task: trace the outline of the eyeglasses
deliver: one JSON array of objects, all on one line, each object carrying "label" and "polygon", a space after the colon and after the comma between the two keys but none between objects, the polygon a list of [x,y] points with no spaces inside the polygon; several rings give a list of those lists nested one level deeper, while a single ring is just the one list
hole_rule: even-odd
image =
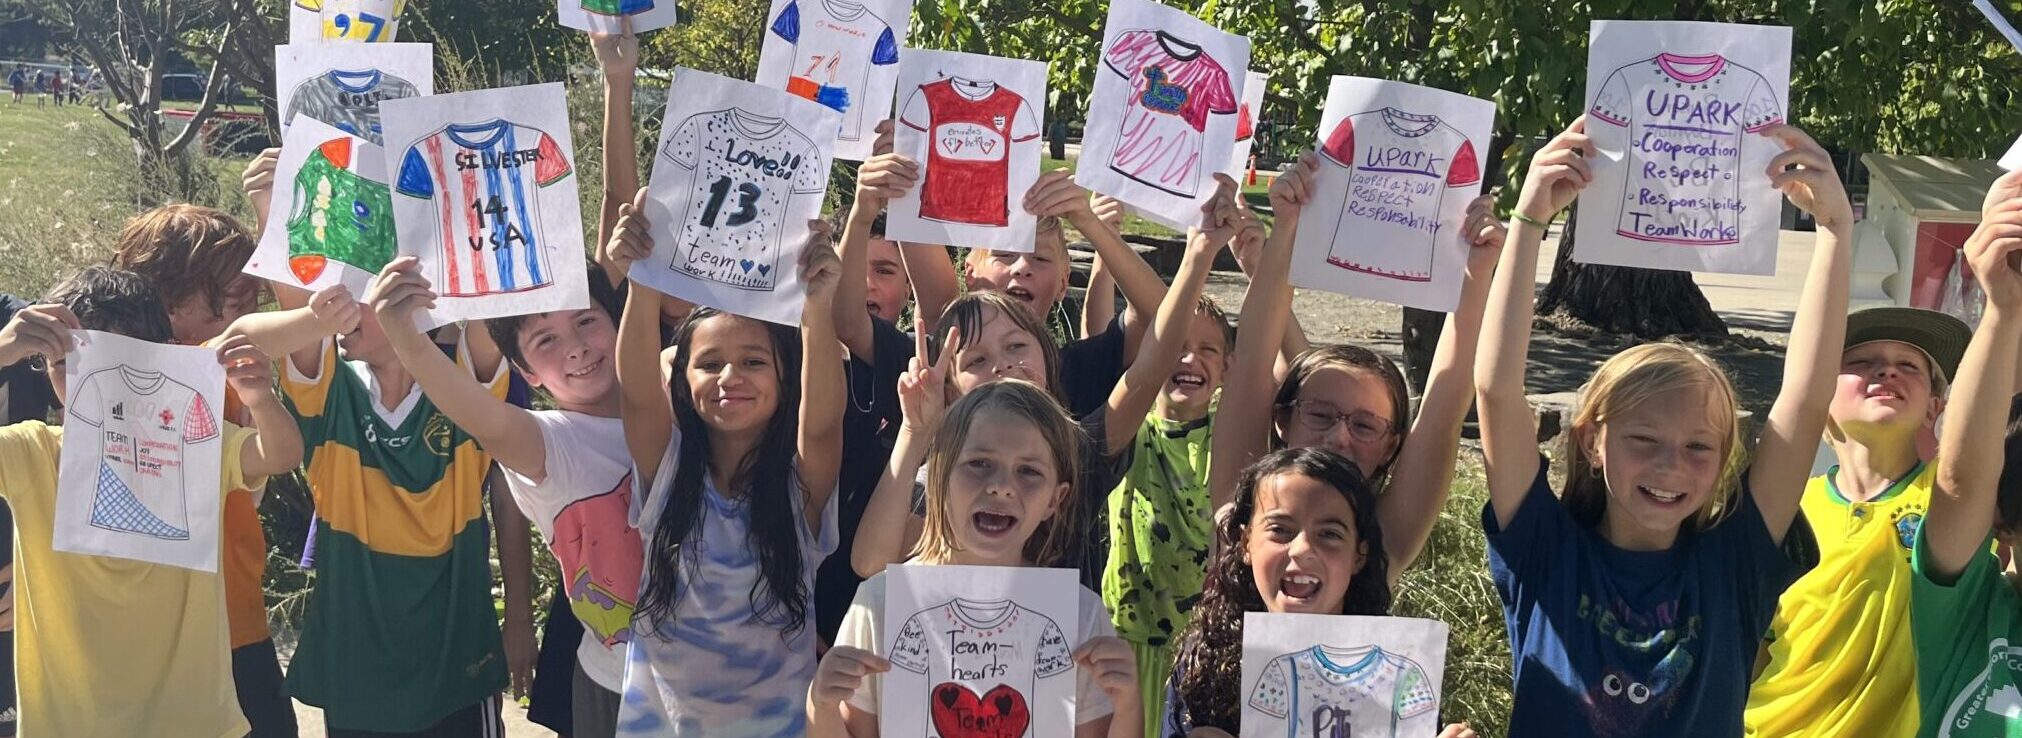
[{"label": "eyeglasses", "polygon": [[1295,401],[1279,407],[1290,412],[1299,425],[1310,431],[1317,433],[1328,433],[1338,424],[1345,424],[1352,438],[1365,443],[1372,443],[1384,440],[1396,431],[1392,421],[1365,411],[1342,413],[1334,404],[1314,401]]}]

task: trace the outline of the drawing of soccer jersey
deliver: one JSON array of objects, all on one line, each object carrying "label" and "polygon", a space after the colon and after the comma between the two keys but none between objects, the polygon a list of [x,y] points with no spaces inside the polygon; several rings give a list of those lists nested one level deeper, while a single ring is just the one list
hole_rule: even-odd
[{"label": "drawing of soccer jersey", "polygon": [[1349,169],[1350,187],[1338,220],[1328,258],[1330,264],[1353,271],[1409,282],[1430,282],[1444,200],[1449,189],[1480,183],[1481,169],[1473,146],[1462,133],[1436,116],[1411,114],[1391,107],[1345,117],[1329,135],[1321,153],[1328,162]]},{"label": "drawing of soccer jersey", "polygon": [[416,97],[419,90],[407,80],[372,69],[358,70],[333,70],[301,82],[294,90],[283,118],[283,126],[291,125],[298,115],[303,115],[378,144],[383,144],[378,103],[384,100]]},{"label": "drawing of soccer jersey", "polygon": [[296,6],[318,14],[325,39],[335,41],[392,42],[396,34],[399,16],[407,0],[296,0]]},{"label": "drawing of soccer jersey", "polygon": [[1105,66],[1131,83],[1131,98],[1122,118],[1122,132],[1110,161],[1111,168],[1135,180],[1182,197],[1195,198],[1201,180],[1203,140],[1210,115],[1235,114],[1240,107],[1227,70],[1201,47],[1159,30],[1123,31],[1104,56]]},{"label": "drawing of soccer jersey", "polygon": [[1739,243],[1741,215],[1741,153],[1753,133],[1783,121],[1783,112],[1771,85],[1760,73],[1715,54],[1693,56],[1664,53],[1617,69],[1608,75],[1589,111],[1594,120],[1627,134],[1624,206],[1616,228],[1619,235],[1638,240],[1686,246],[1713,246]]},{"label": "drawing of soccer jersey", "polygon": [[920,217],[938,221],[1002,227],[1009,223],[1009,150],[1013,144],[1037,139],[1041,129],[1030,104],[1021,96],[991,81],[953,77],[919,86],[905,103],[899,122],[927,134],[930,146],[920,205]]},{"label": "drawing of soccer jersey", "polygon": [[438,274],[430,275],[438,294],[459,298],[525,291],[552,284],[547,265],[551,260],[539,208],[539,190],[558,183],[574,172],[567,155],[549,134],[534,128],[496,119],[474,125],[452,124],[425,137],[407,149],[396,177],[396,191],[403,196],[433,200],[439,211],[442,257]]},{"label": "drawing of soccer jersey", "polygon": [[681,224],[671,268],[690,275],[747,290],[771,291],[777,283],[779,270],[794,267],[779,260],[787,206],[793,197],[825,195],[828,173],[812,140],[783,120],[733,108],[693,115],[679,124],[660,155],[669,163],[691,172],[687,212],[679,216]]},{"label": "drawing of soccer jersey", "polygon": [[190,538],[189,494],[217,494],[213,488],[186,490],[183,477],[184,460],[195,445],[217,438],[222,428],[212,409],[196,390],[159,373],[122,365],[92,373],[83,379],[70,408],[71,416],[96,430],[100,443],[98,475],[89,515],[90,524],[96,528],[179,542]]},{"label": "drawing of soccer jersey", "polygon": [[1250,707],[1287,722],[1286,738],[1389,738],[1393,736],[1430,736],[1437,731],[1438,694],[1427,673],[1417,662],[1374,646],[1346,649],[1318,646],[1279,656],[1268,664],[1248,697]]},{"label": "drawing of soccer jersey", "polygon": [[1031,705],[1036,680],[1073,672],[1074,664],[1065,635],[1049,617],[1007,600],[978,602],[957,598],[940,606],[917,612],[905,621],[892,648],[889,662],[896,668],[927,676],[930,685],[927,738],[965,738],[984,734],[996,738],[1023,738],[1030,735]]},{"label": "drawing of soccer jersey", "polygon": [[322,275],[331,259],[371,274],[377,274],[395,255],[397,241],[389,185],[366,178],[357,171],[358,161],[352,139],[342,138],[324,143],[305,160],[294,181],[294,210],[287,224],[290,272],[306,287]]},{"label": "drawing of soccer jersey", "polygon": [[653,0],[582,0],[582,9],[588,13],[607,16],[630,16],[642,14],[653,10],[655,6]]},{"label": "drawing of soccer jersey", "polygon": [[785,90],[841,112],[844,120],[837,139],[856,142],[864,137],[863,107],[856,99],[865,95],[873,67],[895,65],[899,59],[894,30],[865,5],[844,0],[794,0],[788,3],[770,25],[770,31],[792,45],[792,58]]}]

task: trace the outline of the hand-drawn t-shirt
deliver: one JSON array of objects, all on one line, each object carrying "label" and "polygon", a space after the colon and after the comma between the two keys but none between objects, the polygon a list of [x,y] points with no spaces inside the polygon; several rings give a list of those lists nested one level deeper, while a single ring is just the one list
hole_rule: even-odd
[{"label": "hand-drawn t-shirt", "polygon": [[1589,111],[1597,122],[1628,129],[1625,186],[1617,234],[1633,239],[1685,246],[1713,246],[1740,242],[1742,159],[1745,137],[1783,120],[1783,112],[1771,84],[1759,73],[1716,54],[1686,56],[1664,53],[1618,68],[1609,74]]},{"label": "hand-drawn t-shirt", "polygon": [[[214,495],[208,484],[188,489],[183,476],[184,458],[202,443],[217,438],[221,425],[209,403],[196,390],[160,373],[121,366],[101,370],[83,378],[69,408],[70,417],[96,428],[100,447],[98,473],[88,522],[94,527],[166,540],[190,540],[192,522],[188,514],[187,495]],[[207,521],[214,537],[217,521]]]},{"label": "hand-drawn t-shirt", "polygon": [[395,256],[397,238],[391,210],[391,193],[387,184],[369,179],[356,171],[360,162],[354,155],[353,138],[339,138],[324,143],[305,160],[294,180],[293,210],[287,223],[290,272],[305,286],[322,276],[331,259],[371,274],[376,274]]},{"label": "hand-drawn t-shirt", "polygon": [[411,98],[419,95],[418,89],[410,82],[397,76],[386,74],[377,69],[333,70],[304,81],[295,87],[283,118],[283,126],[292,125],[298,115],[314,119],[377,144],[383,144],[379,105],[383,100]]},{"label": "hand-drawn t-shirt", "polygon": [[644,561],[642,539],[629,520],[632,495],[632,461],[624,441],[622,422],[617,418],[597,417],[569,411],[534,411],[532,415],[541,432],[546,455],[545,476],[539,483],[509,468],[504,469],[510,492],[554,553],[571,610],[584,627],[576,657],[586,675],[602,687],[617,693],[622,687],[625,654]]},{"label": "hand-drawn t-shirt", "polygon": [[932,220],[1000,227],[1008,224],[1009,150],[1013,144],[1037,139],[1041,131],[1031,106],[1021,96],[991,81],[953,77],[922,85],[907,100],[899,122],[927,134],[929,141],[926,181],[921,192],[920,217]]},{"label": "hand-drawn t-shirt", "polygon": [[654,0],[582,0],[581,6],[585,12],[599,15],[612,16],[629,16],[642,14],[653,10],[655,6]]},{"label": "hand-drawn t-shirt", "polygon": [[1349,169],[1351,186],[1336,226],[1328,258],[1329,264],[1353,271],[1410,282],[1429,282],[1440,231],[1441,208],[1448,189],[1480,183],[1481,170],[1474,147],[1465,135],[1437,116],[1412,114],[1391,107],[1345,117],[1329,135],[1321,154],[1330,162]]},{"label": "hand-drawn t-shirt", "polygon": [[396,191],[404,196],[434,200],[441,220],[441,271],[431,276],[436,291],[443,296],[480,296],[536,289],[552,283],[547,266],[556,255],[548,254],[548,236],[541,218],[539,189],[556,184],[574,173],[568,155],[547,132],[499,119],[477,124],[452,124],[421,139],[406,150],[396,180]]},{"label": "hand-drawn t-shirt", "polygon": [[1685,533],[1665,551],[1631,551],[1618,548],[1576,521],[1549,486],[1549,464],[1542,460],[1537,479],[1508,526],[1499,526],[1493,509],[1483,505],[1483,524],[1488,540],[1491,573],[1501,598],[1514,657],[1514,706],[1508,729],[1510,735],[1631,735],[1655,738],[1727,738],[1742,736],[1742,717],[1759,643],[1773,617],[1778,598],[1799,573],[1797,564],[1774,542],[1744,480],[1733,502],[1735,510],[1707,530]]},{"label": "hand-drawn t-shirt", "polygon": [[843,114],[843,124],[837,139],[844,141],[859,141],[864,135],[863,107],[858,99],[867,96],[872,67],[897,64],[899,50],[892,27],[862,4],[843,0],[794,0],[788,3],[770,25],[770,31],[794,46],[786,91],[823,104]]},{"label": "hand-drawn t-shirt", "polygon": [[295,6],[318,14],[325,39],[336,41],[378,42],[392,42],[397,32],[398,20],[407,0],[296,0]]},{"label": "hand-drawn t-shirt", "polygon": [[782,270],[795,266],[780,259],[789,201],[796,196],[817,196],[826,192],[828,173],[812,140],[783,119],[758,115],[738,108],[696,114],[679,123],[660,155],[669,163],[690,173],[687,212],[678,216],[681,223],[671,268],[692,276],[747,290],[772,291]]},{"label": "hand-drawn t-shirt", "polygon": [[1286,738],[1382,738],[1429,735],[1437,730],[1438,692],[1423,667],[1408,658],[1371,646],[1344,650],[1317,644],[1311,648],[1279,656],[1268,663],[1248,699],[1250,707],[1286,722]]},{"label": "hand-drawn t-shirt", "polygon": [[1204,137],[1210,114],[1236,114],[1239,104],[1227,70],[1201,47],[1159,30],[1134,30],[1122,32],[1103,56],[1108,69],[1129,81],[1132,91],[1122,118],[1121,134],[1109,164],[1114,170],[1145,184],[1182,197],[1194,197],[1199,190]]}]

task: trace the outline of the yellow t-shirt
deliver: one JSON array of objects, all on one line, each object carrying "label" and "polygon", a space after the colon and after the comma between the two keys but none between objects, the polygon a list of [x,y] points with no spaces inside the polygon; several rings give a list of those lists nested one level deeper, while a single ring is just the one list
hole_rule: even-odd
[{"label": "yellow t-shirt", "polygon": [[1930,503],[1936,463],[1926,463],[1870,502],[1849,502],[1831,481],[1838,468],[1809,481],[1800,504],[1820,547],[1820,564],[1792,585],[1781,597],[1768,644],[1769,662],[1753,685],[1744,721],[1749,736],[1847,736],[1912,738],[1918,731],[1915,658],[1910,627],[1911,547]]},{"label": "yellow t-shirt", "polygon": [[[139,734],[196,738],[239,738],[251,730],[238,705],[231,670],[222,578],[216,574],[115,558],[54,552],[52,547],[62,429],[31,421],[0,428],[0,493],[12,506],[15,519],[16,677],[19,701],[19,735],[32,737],[125,738]],[[239,452],[254,431],[227,423],[223,439],[222,494],[234,489],[260,489],[266,479],[243,479]]]}]

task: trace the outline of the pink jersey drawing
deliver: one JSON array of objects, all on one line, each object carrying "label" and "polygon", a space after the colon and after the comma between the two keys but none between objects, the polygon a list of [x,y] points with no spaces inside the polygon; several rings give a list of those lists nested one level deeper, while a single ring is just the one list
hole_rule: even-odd
[{"label": "pink jersey drawing", "polygon": [[1623,203],[1616,234],[1636,240],[1683,246],[1717,246],[1740,243],[1742,152],[1752,135],[1783,120],[1782,107],[1770,83],[1759,73],[1716,54],[1692,56],[1663,53],[1616,69],[1605,80],[1588,113],[1598,123],[1627,131]]},{"label": "pink jersey drawing", "polygon": [[1105,66],[1131,83],[1131,95],[1122,119],[1122,132],[1110,161],[1111,168],[1137,181],[1181,197],[1194,198],[1199,189],[1204,138],[1210,115],[1235,114],[1240,107],[1227,70],[1201,47],[1160,30],[1134,30],[1122,32],[1104,55]]},{"label": "pink jersey drawing", "polygon": [[525,291],[550,285],[548,238],[540,214],[540,189],[557,183],[573,174],[568,156],[548,133],[530,127],[498,119],[473,125],[451,124],[408,147],[396,178],[395,192],[405,196],[433,200],[439,213],[441,258],[437,272],[431,276],[438,295],[468,297]]},{"label": "pink jersey drawing", "polygon": [[1329,135],[1321,153],[1328,163],[1349,169],[1350,188],[1338,220],[1328,258],[1329,264],[1353,271],[1408,282],[1429,282],[1438,242],[1444,201],[1449,189],[1480,183],[1482,171],[1475,149],[1465,135],[1437,116],[1412,114],[1391,107],[1345,117]]}]

